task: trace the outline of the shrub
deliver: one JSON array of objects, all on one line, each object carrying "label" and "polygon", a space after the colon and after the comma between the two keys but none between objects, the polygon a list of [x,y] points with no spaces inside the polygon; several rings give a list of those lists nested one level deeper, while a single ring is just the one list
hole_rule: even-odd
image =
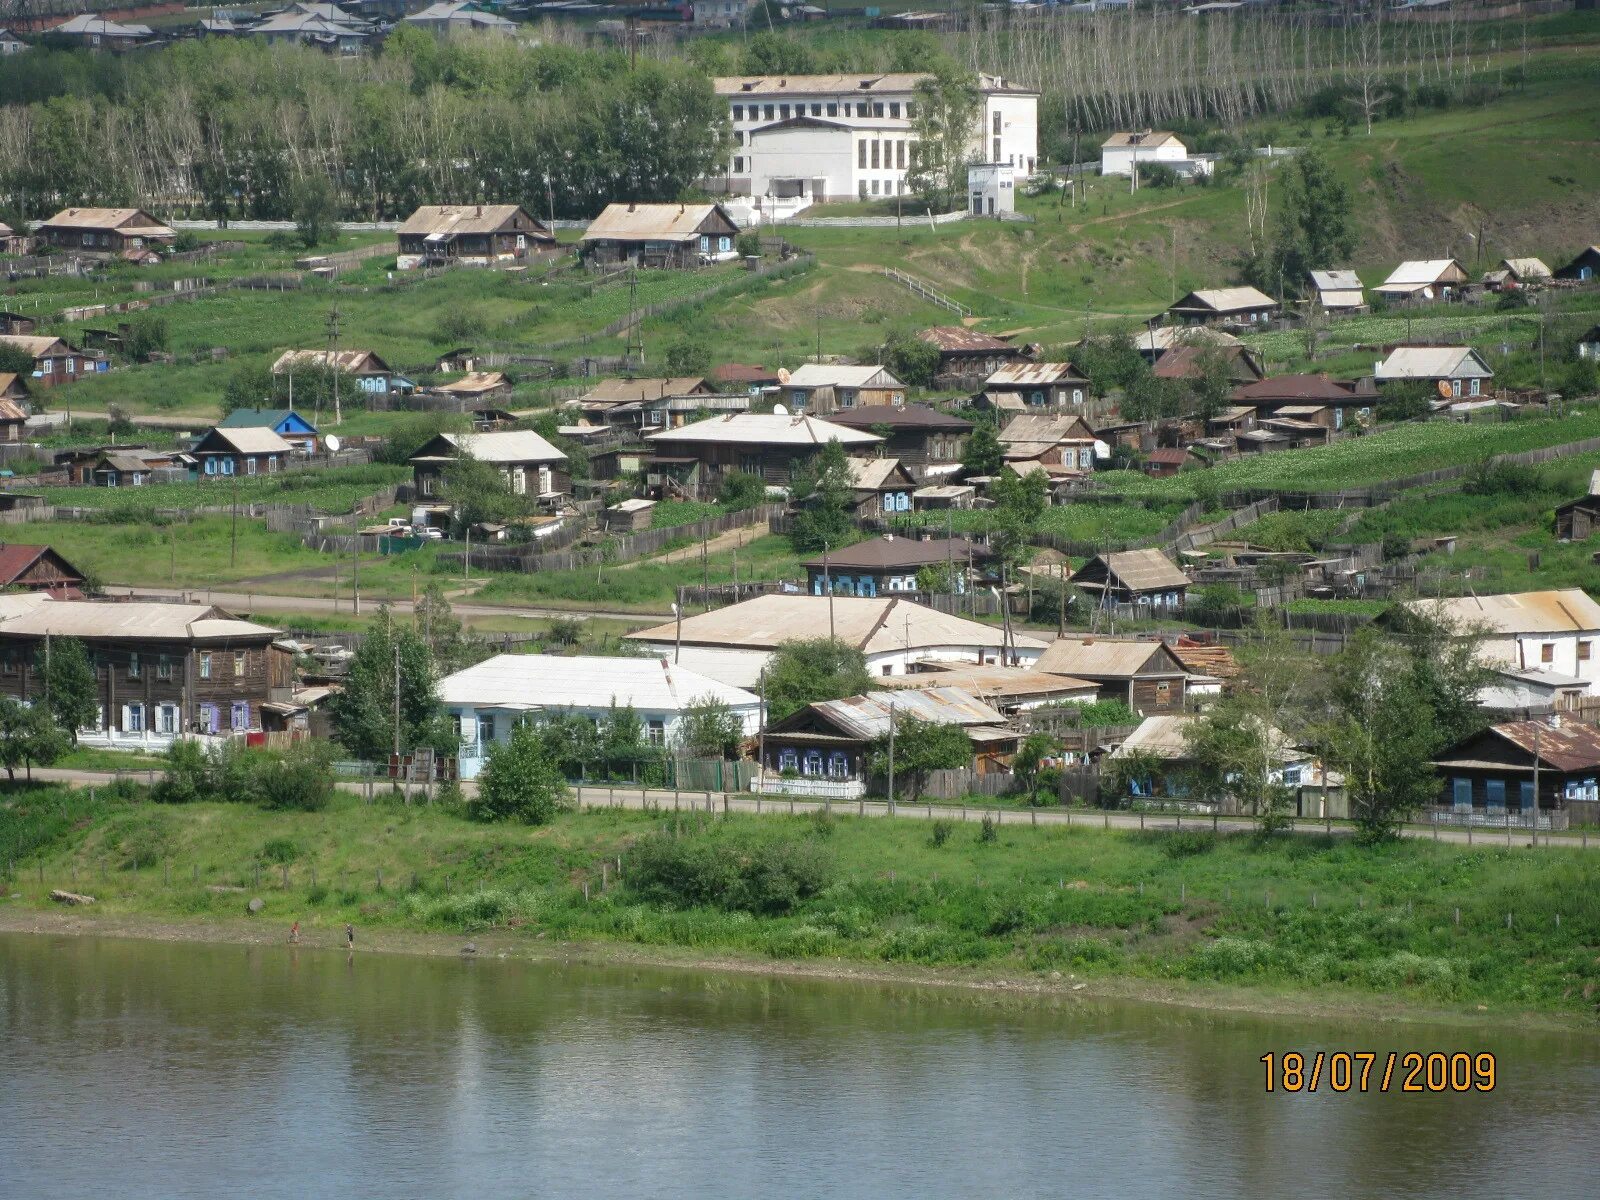
[{"label": "shrub", "polygon": [[208,789],[208,773],[211,761],[203,746],[197,741],[185,739],[173,742],[167,749],[164,756],[166,764],[164,774],[152,790],[152,799],[161,803],[193,803],[206,797]]},{"label": "shrub", "polygon": [[1217,838],[1208,832],[1196,831],[1177,831],[1162,838],[1162,851],[1168,858],[1179,859],[1210,852],[1216,848]]},{"label": "shrub", "polygon": [[715,831],[683,837],[670,832],[652,835],[635,845],[628,880],[629,887],[647,901],[681,907],[705,907],[772,915],[790,912],[800,903],[821,893],[832,877],[832,860],[816,839],[749,839]]},{"label": "shrub", "polygon": [[171,815],[163,811],[158,810],[139,813],[129,813],[113,822],[107,829],[107,845],[119,856],[123,870],[136,870],[151,867],[171,855],[174,843],[173,821]]},{"label": "shrub", "polygon": [[558,765],[547,753],[540,729],[528,724],[521,724],[514,728],[509,738],[492,746],[480,777],[477,796],[468,806],[469,815],[480,821],[519,820],[529,824],[547,823],[565,803],[567,787]]},{"label": "shrub", "polygon": [[286,837],[273,837],[263,845],[258,856],[263,862],[280,865],[285,865],[297,861],[301,852],[299,846],[293,839]]},{"label": "shrub", "polygon": [[982,820],[977,840],[980,844],[997,842],[998,838],[996,824],[991,816],[985,815]]},{"label": "shrub", "polygon": [[283,810],[319,811],[326,807],[335,789],[332,745],[325,741],[316,739],[302,742],[283,752],[252,752],[257,756],[250,763],[254,794],[264,807]]},{"label": "shrub", "polygon": [[949,840],[954,828],[953,822],[945,819],[939,819],[932,822],[930,841],[932,846],[936,848],[943,847]]}]

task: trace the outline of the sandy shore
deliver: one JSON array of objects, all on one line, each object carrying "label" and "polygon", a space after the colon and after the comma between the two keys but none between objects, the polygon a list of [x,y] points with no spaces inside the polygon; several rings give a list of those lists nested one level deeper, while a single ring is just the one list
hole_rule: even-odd
[{"label": "sandy shore", "polygon": [[[553,942],[534,932],[498,931],[469,935],[357,927],[356,952],[457,958],[470,942],[478,958],[691,971],[933,989],[972,1003],[1007,1006],[1099,1003],[1146,1004],[1212,1012],[1313,1019],[1330,1024],[1415,1023],[1455,1025],[1516,1025],[1519,1030],[1583,1032],[1600,1036],[1600,1021],[1579,1015],[1423,1005],[1389,997],[1350,992],[1296,992],[1116,976],[1084,976],[1053,971],[1047,976],[1000,974],[990,971],[860,963],[842,959],[796,960],[706,954],[697,950],[603,942]],[[121,938],[164,942],[269,946],[286,944],[287,930],[279,922],[203,919],[183,921],[28,907],[14,900],[0,904],[0,933]],[[302,927],[301,948],[343,953],[345,949],[343,927]]]}]

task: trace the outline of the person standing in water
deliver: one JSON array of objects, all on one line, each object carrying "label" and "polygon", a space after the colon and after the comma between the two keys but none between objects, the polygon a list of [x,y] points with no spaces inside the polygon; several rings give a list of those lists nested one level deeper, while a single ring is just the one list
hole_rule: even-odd
[{"label": "person standing in water", "polygon": [[288,939],[290,944],[298,945],[301,939],[300,924],[297,919],[292,925]]},{"label": "person standing in water", "polygon": [[354,932],[353,924],[347,923],[345,930],[347,942],[347,949],[353,951],[355,937]]}]

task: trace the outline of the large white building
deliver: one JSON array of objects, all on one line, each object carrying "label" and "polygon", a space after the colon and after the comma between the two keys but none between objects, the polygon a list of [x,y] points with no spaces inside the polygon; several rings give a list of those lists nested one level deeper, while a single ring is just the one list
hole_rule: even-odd
[{"label": "large white building", "polygon": [[[752,76],[717,78],[715,88],[729,103],[735,142],[724,179],[706,180],[733,195],[804,199],[814,202],[891,197],[906,194],[905,177],[912,163],[917,84],[930,77],[916,72],[876,75]],[[1025,177],[1035,172],[1038,159],[1037,93],[992,75],[980,74],[981,119],[970,150],[974,162],[1005,163]]]},{"label": "large white building", "polygon": [[1523,684],[1537,672],[1564,685],[1580,686],[1587,695],[1600,695],[1600,606],[1581,589],[1571,589],[1410,601],[1405,606],[1415,612],[1440,619],[1465,632],[1481,632],[1480,658],[1496,668],[1524,674]]}]

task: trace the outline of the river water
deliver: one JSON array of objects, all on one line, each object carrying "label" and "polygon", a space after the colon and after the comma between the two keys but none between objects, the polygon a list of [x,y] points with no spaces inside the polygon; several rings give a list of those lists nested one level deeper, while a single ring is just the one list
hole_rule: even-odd
[{"label": "river water", "polygon": [[[631,1197],[1600,1197],[1600,1038],[1393,1024],[1340,1026],[1122,1004],[974,1005],[947,991],[658,971],[243,947],[0,934],[0,1197]],[[1265,1094],[1265,1051],[1413,1049],[1496,1053],[1497,1089],[1462,1095]]]}]

